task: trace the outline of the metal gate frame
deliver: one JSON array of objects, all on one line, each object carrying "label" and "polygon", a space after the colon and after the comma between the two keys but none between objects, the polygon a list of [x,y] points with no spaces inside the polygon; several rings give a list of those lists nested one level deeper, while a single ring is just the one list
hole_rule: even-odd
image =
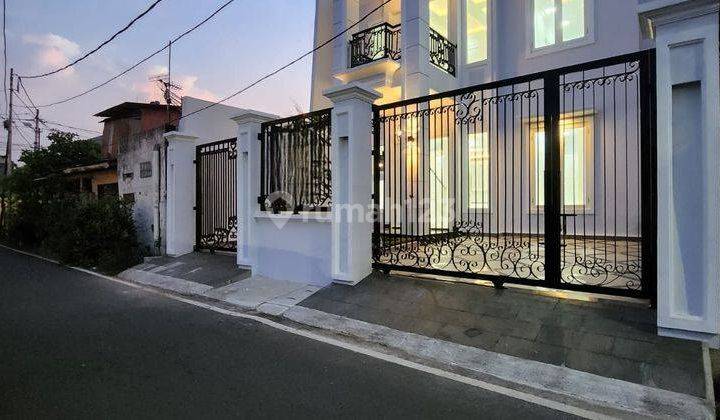
[{"label": "metal gate frame", "polygon": [[[656,184],[656,133],[655,120],[656,110],[655,87],[655,49],[638,52],[514,78],[431,95],[426,97],[373,106],[373,173],[375,220],[373,235],[373,267],[386,272],[395,271],[423,273],[470,279],[490,280],[497,286],[507,283],[513,283],[572,290],[655,299],[656,295],[656,211],[657,207]],[[541,237],[544,241],[544,278],[540,280],[501,275],[490,275],[468,271],[437,269],[426,266],[399,264],[400,257],[383,262],[378,257],[386,248],[401,246],[406,239],[396,239],[391,245],[387,245],[387,236],[400,236],[388,233],[381,224],[380,214],[381,198],[378,192],[381,188],[380,169],[387,166],[388,159],[381,150],[381,144],[384,140],[381,136],[381,115],[394,108],[414,106],[418,113],[421,103],[428,104],[422,116],[432,115],[431,101],[438,101],[450,97],[461,98],[474,92],[522,83],[528,83],[542,79],[543,85],[544,132],[548,133],[545,150],[545,181],[544,228]],[[597,80],[585,80],[585,71],[602,68],[611,67],[631,63],[632,72],[619,77],[638,77],[637,86],[639,96],[635,101],[638,107],[638,153],[640,161],[638,171],[641,178],[638,182],[640,229],[640,267],[636,267],[640,273],[639,283],[633,288],[620,288],[582,284],[573,284],[562,281],[561,255],[562,231],[563,225],[560,165],[561,154],[560,143],[561,89],[573,84],[581,86],[586,83],[598,83]],[[580,71],[583,80],[565,83],[565,76]],[[400,162],[400,173],[407,170],[407,163]],[[626,160],[625,177],[630,176]],[[419,241],[424,239],[409,239]]]},{"label": "metal gate frame", "polygon": [[237,211],[237,138],[232,138],[196,146],[196,158],[194,162],[196,167],[196,205],[194,209],[196,213],[196,236],[195,249],[213,252],[217,250],[237,252],[237,230],[238,226]]}]

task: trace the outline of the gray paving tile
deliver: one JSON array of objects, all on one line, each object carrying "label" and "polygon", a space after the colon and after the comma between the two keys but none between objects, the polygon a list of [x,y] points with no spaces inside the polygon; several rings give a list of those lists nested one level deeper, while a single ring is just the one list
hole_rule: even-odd
[{"label": "gray paving tile", "polygon": [[645,384],[651,386],[672,391],[693,395],[699,397],[705,397],[705,389],[704,376],[695,372],[690,371],[669,366],[656,366],[648,368],[648,376],[645,380]]},{"label": "gray paving tile", "polygon": [[494,351],[514,356],[555,365],[564,365],[568,349],[558,346],[507,336],[502,336],[495,347]]},{"label": "gray paving tile", "polygon": [[629,360],[591,352],[576,349],[572,349],[568,351],[565,363],[567,367],[574,369],[599,375],[636,383],[643,383],[643,371],[641,363]]},{"label": "gray paving tile", "polygon": [[586,332],[581,332],[566,328],[549,325],[543,325],[540,330],[536,339],[537,341],[549,344],[570,348],[605,354],[611,354],[613,348],[614,338],[609,336],[600,335]]},{"label": "gray paving tile", "polygon": [[501,336],[500,334],[489,331],[481,331],[474,328],[470,328],[466,326],[460,326],[449,324],[444,324],[434,335],[435,338],[469,346],[481,348],[488,350],[493,350]]}]

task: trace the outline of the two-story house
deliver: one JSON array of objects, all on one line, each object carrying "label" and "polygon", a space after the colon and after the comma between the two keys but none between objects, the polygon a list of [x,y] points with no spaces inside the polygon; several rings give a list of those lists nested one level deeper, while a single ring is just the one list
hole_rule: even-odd
[{"label": "two-story house", "polygon": [[[642,39],[636,0],[434,0],[424,1],[392,0],[355,27],[333,42],[332,47],[315,51],[312,72],[311,110],[326,108],[331,104],[322,92],[329,87],[359,81],[372,87],[384,96],[377,103],[387,103],[513,77],[638,51],[649,47],[652,42]],[[315,44],[319,44],[345,30],[347,26],[382,4],[385,0],[316,0]]]}]

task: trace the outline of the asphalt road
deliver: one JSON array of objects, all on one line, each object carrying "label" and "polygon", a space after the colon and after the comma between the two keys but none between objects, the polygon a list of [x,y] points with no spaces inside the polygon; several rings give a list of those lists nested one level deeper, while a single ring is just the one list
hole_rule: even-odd
[{"label": "asphalt road", "polygon": [[563,413],[362,355],[282,331],[252,321],[230,317],[25,256],[0,248],[0,417],[5,418],[159,418],[291,417],[296,418],[352,417],[357,418],[549,418],[568,417]]}]

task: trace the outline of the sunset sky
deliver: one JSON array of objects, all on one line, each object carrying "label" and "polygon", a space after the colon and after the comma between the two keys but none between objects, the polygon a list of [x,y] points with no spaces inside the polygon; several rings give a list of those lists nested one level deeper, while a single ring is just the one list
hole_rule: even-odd
[{"label": "sunset sky", "polygon": [[[216,100],[236,91],[312,48],[314,9],[314,0],[236,0],[213,19],[174,45],[172,51],[172,79],[183,87],[181,94],[212,100]],[[8,68],[12,67],[21,75],[35,74],[58,68],[94,48],[148,7],[151,0],[6,0]],[[163,0],[146,16],[100,51],[76,66],[61,73],[40,79],[28,79],[23,82],[36,105],[47,104],[76,94],[113,76],[156,50],[168,41],[208,16],[227,0]],[[41,118],[91,130],[101,130],[101,125],[93,114],[124,101],[145,101],[161,99],[160,90],[147,78],[167,70],[167,53],[162,53],[114,82],[83,97],[64,104],[41,109]],[[304,111],[309,108],[311,57],[299,63],[251,90],[229,101],[229,105],[252,108],[285,116],[295,114],[297,106]],[[23,118],[30,117],[30,111],[16,100],[16,112]],[[17,133],[15,154],[19,156],[19,148],[28,146]],[[0,146],[4,155],[7,133],[2,129]],[[32,142],[32,129],[22,128],[24,136]],[[7,115],[4,98],[0,103],[3,116]],[[88,138],[93,133],[79,132]]]}]

